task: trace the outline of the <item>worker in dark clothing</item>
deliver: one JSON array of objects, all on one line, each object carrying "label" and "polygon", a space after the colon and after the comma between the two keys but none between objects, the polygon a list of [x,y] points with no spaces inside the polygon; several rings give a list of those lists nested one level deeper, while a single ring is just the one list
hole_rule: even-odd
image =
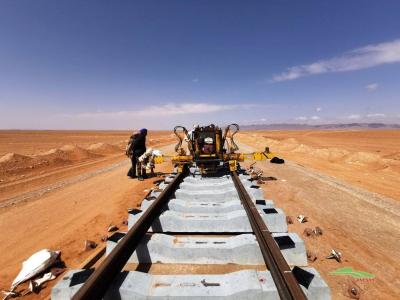
[{"label": "worker in dark clothing", "polygon": [[142,169],[139,162],[138,158],[146,152],[146,141],[147,129],[143,128],[138,133],[134,133],[130,138],[126,151],[127,156],[131,158],[132,165],[127,175],[132,178],[137,178],[139,180],[143,180],[146,176],[146,174],[142,174]]}]

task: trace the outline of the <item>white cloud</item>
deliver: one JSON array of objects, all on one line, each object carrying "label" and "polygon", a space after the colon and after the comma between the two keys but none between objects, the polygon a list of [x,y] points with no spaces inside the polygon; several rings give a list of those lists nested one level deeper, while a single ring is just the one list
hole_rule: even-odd
[{"label": "white cloud", "polygon": [[353,114],[349,115],[345,118],[352,120],[356,120],[361,118],[361,115],[357,114]]},{"label": "white cloud", "polygon": [[378,83],[372,83],[365,86],[365,88],[370,92],[372,92],[376,90],[376,88],[377,90],[379,86]]},{"label": "white cloud", "polygon": [[317,107],[316,110],[318,112],[322,111],[322,108],[321,107]]},{"label": "white cloud", "polygon": [[386,117],[386,115],[382,113],[375,113],[371,114],[367,114],[366,116],[369,118],[382,118]]},{"label": "white cloud", "polygon": [[312,115],[311,120],[319,120],[322,119],[318,116],[313,116]]},{"label": "white cloud", "polygon": [[321,60],[310,64],[295,66],[288,68],[287,71],[273,77],[272,81],[277,82],[297,79],[298,78],[311,75],[335,72],[342,72],[358,70],[386,64],[400,62],[400,39],[392,41],[378,44],[368,45],[367,46],[355,49],[340,56],[324,60]]},{"label": "white cloud", "polygon": [[301,117],[296,117],[295,120],[302,121],[307,121],[308,119],[308,118],[304,116],[299,116]]},{"label": "white cloud", "polygon": [[160,117],[195,114],[212,113],[223,111],[239,109],[246,109],[263,106],[262,105],[250,104],[220,104],[198,103],[182,103],[178,104],[174,103],[168,103],[168,104],[148,106],[137,110],[128,110],[112,112],[100,112],[102,111],[67,115],[62,115],[66,117],[87,119],[94,118],[106,118],[110,119],[126,117]]}]

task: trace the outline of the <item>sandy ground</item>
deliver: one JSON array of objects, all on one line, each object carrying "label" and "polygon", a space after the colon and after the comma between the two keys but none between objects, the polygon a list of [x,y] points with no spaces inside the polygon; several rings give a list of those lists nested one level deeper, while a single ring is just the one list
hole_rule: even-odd
[{"label": "sandy ground", "polygon": [[[288,160],[286,164],[278,165],[267,162],[258,162],[255,167],[264,171],[264,176],[270,176],[277,179],[266,181],[262,186],[266,199],[273,199],[276,206],[282,208],[287,215],[292,217],[294,223],[289,226],[289,232],[296,232],[303,237],[307,249],[317,256],[317,260],[309,265],[317,269],[330,286],[333,299],[348,299],[348,287],[355,284],[363,291],[361,299],[397,299],[400,292],[400,281],[398,275],[400,271],[400,254],[398,250],[400,246],[400,205],[398,201],[354,186],[344,181]],[[358,271],[364,271],[375,275],[375,279],[371,280],[356,279],[348,277],[330,275],[329,273],[341,267],[350,267]],[[315,228],[318,225],[323,231],[323,235],[318,237],[307,237],[302,234],[305,228]],[[342,253],[343,259],[341,263],[326,258],[332,248]],[[299,223],[295,218],[301,214],[308,217],[308,223]],[[250,151],[254,148],[242,144],[240,148]]]},{"label": "sandy ground", "polygon": [[[124,159],[125,147],[131,133],[127,132],[81,131],[0,131],[0,201],[20,196],[22,193],[29,192],[40,187],[44,188],[51,184],[86,172],[90,172]],[[170,144],[174,139],[169,131],[161,132],[150,132],[147,141],[148,147]]]},{"label": "sandy ground", "polygon": [[[38,142],[26,141],[30,131],[24,134],[19,132],[25,143],[15,136],[7,149],[2,143],[2,150],[7,153],[31,147],[36,143],[40,153],[49,151],[48,147],[56,147],[61,150],[68,143],[82,149],[90,148],[100,155],[93,157],[83,156],[73,160],[67,159],[60,164],[51,164],[46,168],[42,168],[40,173],[34,173],[28,168],[22,168],[15,173],[7,173],[6,165],[0,165],[4,182],[0,182],[0,234],[2,242],[0,246],[0,289],[7,289],[18,272],[23,261],[36,251],[45,248],[62,251],[62,258],[68,268],[77,268],[93,251],[84,251],[84,240],[92,240],[102,246],[101,237],[105,235],[110,224],[116,225],[122,230],[127,229],[122,223],[127,217],[127,209],[138,204],[157,178],[151,178],[141,182],[129,179],[126,175],[130,163],[124,155],[123,146],[129,137],[120,133],[106,139],[107,143],[96,139],[99,133],[95,132],[90,133],[72,132],[68,134],[64,132],[41,132],[42,139],[33,134]],[[172,140],[169,132],[150,133],[148,145],[161,149],[164,144],[170,145]],[[46,298],[50,292],[50,288],[46,288],[38,296],[32,295],[24,298]],[[157,166],[157,171],[163,172],[170,169],[169,163]],[[119,146],[118,151],[108,151],[108,145]],[[51,136],[55,136],[62,141],[52,143]],[[73,147],[71,153],[82,152]],[[9,132],[2,132],[0,136],[9,135]],[[68,136],[64,142],[60,136]],[[100,143],[100,147],[91,147]],[[38,154],[30,154],[32,158]]]},{"label": "sandy ground", "polygon": [[252,146],[258,150],[264,149],[265,146],[269,146],[272,152],[305,166],[310,167],[341,179],[352,184],[383,195],[400,200],[400,130],[391,130],[323,131],[297,130],[299,131],[263,131],[243,132],[239,134],[240,140]]},{"label": "sandy ground", "polygon": [[[398,279],[400,222],[396,154],[399,144],[397,131],[383,133],[354,132],[254,132],[240,136],[243,151],[253,150],[244,144],[259,148],[269,145],[273,151],[289,161],[284,165],[274,165],[267,162],[260,162],[256,165],[264,171],[264,175],[278,178],[263,185],[266,197],[271,199],[289,215],[303,214],[309,217],[309,222],[289,224],[289,230],[302,234],[305,227],[320,226],[323,230],[323,236],[316,238],[304,237],[307,247],[319,257],[311,266],[316,267],[331,287],[334,299],[344,299],[349,279],[328,274],[337,268],[347,266],[374,274],[377,278],[368,282],[357,280],[357,284],[364,290],[363,299],[395,299],[400,292]],[[72,160],[68,163],[47,167],[38,167],[39,173],[30,173],[29,169],[23,168],[13,173],[2,172],[3,180],[0,184],[0,234],[2,241],[0,248],[0,289],[7,289],[20,268],[22,261],[41,248],[61,249],[63,259],[69,268],[77,268],[94,250],[84,251],[84,241],[89,238],[102,246],[101,237],[106,234],[109,224],[115,224],[123,230],[122,222],[127,216],[127,208],[136,206],[144,197],[146,189],[151,188],[154,178],[141,182],[126,178],[128,164],[121,153],[98,152],[98,156]],[[99,146],[89,149],[92,145],[100,143],[122,147],[128,137],[124,133],[114,132],[101,134],[95,133],[70,132],[66,139],[53,132],[43,132],[47,137],[27,143],[26,133],[19,137],[9,133],[0,132],[0,151],[5,154],[10,152],[32,157],[45,153],[52,149],[65,149],[71,151],[66,145],[72,145],[91,152]],[[300,151],[333,148],[348,151],[337,159],[337,151],[327,159],[319,157],[318,151],[312,155]],[[389,170],[375,168],[376,161],[366,163],[364,153],[375,153],[386,163],[390,163]],[[156,134],[151,143],[161,146],[172,143],[170,132]],[[343,253],[343,263],[338,263],[324,258],[333,247]],[[46,298],[50,291],[49,286],[40,293],[26,298]],[[167,172],[171,170],[169,162],[158,166],[158,171]],[[390,180],[374,182],[382,174],[391,174]],[[359,171],[373,175],[360,178]],[[83,153],[80,149],[71,148],[73,152]],[[56,142],[52,140],[51,134],[56,135]],[[355,152],[355,164],[351,158]],[[378,143],[373,140],[381,137]],[[9,146],[3,144],[9,140]]]}]

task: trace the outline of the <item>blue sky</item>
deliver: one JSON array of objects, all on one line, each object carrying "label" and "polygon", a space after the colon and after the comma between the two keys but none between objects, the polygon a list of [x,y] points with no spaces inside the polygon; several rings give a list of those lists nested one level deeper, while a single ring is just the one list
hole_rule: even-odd
[{"label": "blue sky", "polygon": [[157,129],[169,129],[177,124],[237,122],[241,124],[266,123],[295,123],[400,122],[400,1],[394,1],[107,1],[2,1],[0,3],[0,128],[75,129],[128,129],[142,127]]}]

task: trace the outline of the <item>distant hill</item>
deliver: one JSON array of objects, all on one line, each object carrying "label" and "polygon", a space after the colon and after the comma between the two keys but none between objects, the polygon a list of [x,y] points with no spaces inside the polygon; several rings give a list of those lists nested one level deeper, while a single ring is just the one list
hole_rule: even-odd
[{"label": "distant hill", "polygon": [[240,126],[241,130],[293,130],[316,129],[324,129],[328,130],[339,129],[400,129],[400,124],[395,124],[373,123],[357,123],[335,124],[323,124],[319,125],[299,124],[293,124],[284,123],[280,124],[265,124],[243,125]]}]

